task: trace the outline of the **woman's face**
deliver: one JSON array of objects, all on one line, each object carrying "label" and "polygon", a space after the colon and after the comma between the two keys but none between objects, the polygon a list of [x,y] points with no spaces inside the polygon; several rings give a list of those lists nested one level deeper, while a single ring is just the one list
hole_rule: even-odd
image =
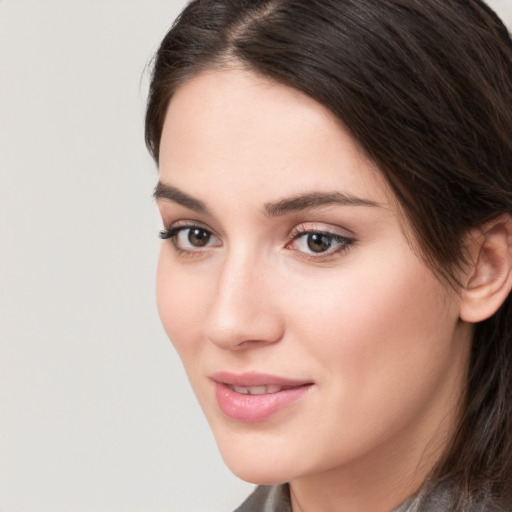
[{"label": "woman's face", "polygon": [[330,471],[360,471],[383,464],[391,473],[395,465],[418,465],[420,459],[441,448],[454,417],[463,385],[470,338],[469,329],[459,321],[459,296],[438,280],[409,245],[407,223],[399,216],[393,196],[376,166],[366,159],[347,132],[328,110],[304,94],[239,69],[201,73],[178,89],[171,102],[165,122],[160,151],[160,183],[155,192],[164,227],[157,282],[158,307],[164,327],[182,359],[195,392],[211,426],[225,461],[238,476],[256,483],[282,482]]}]

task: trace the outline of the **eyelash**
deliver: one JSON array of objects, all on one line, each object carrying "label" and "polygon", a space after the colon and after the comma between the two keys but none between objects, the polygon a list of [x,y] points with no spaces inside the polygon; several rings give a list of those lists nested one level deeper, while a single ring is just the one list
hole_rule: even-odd
[{"label": "eyelash", "polygon": [[178,236],[182,233],[188,230],[197,230],[206,233],[210,236],[215,236],[211,231],[200,225],[194,224],[188,225],[181,225],[164,229],[160,231],[159,236],[162,240],[170,240],[174,248],[178,254],[182,255],[193,256],[202,251],[208,247],[203,248],[199,247],[195,249],[185,249],[179,245],[178,240]]},{"label": "eyelash", "polygon": [[[341,235],[324,230],[313,229],[307,228],[304,224],[294,229],[291,235],[291,241],[286,244],[285,249],[293,250],[290,246],[297,241],[310,236],[316,236],[326,237],[329,247],[324,251],[315,252],[309,247],[312,252],[298,250],[303,258],[317,261],[321,261],[329,258],[341,252],[347,252],[353,245],[357,241],[353,238]],[[208,244],[203,247],[198,246],[194,249],[184,248],[179,245],[178,238],[179,234],[188,231],[190,237],[190,230],[197,230],[207,234],[209,238],[206,243],[210,243],[211,237],[216,237],[211,231],[200,225],[194,224],[182,225],[163,229],[158,236],[163,240],[170,240],[174,248],[178,254],[186,256],[197,256],[208,248]],[[331,244],[337,244],[337,248],[331,249]]]},{"label": "eyelash", "polygon": [[328,248],[327,250],[315,253],[314,251],[312,252],[298,251],[307,259],[312,259],[316,261],[321,261],[342,252],[346,252],[353,246],[356,241],[355,239],[325,230],[314,229],[301,225],[296,228],[292,234],[292,241],[286,245],[287,248],[294,242],[303,238],[307,239],[308,237],[316,235],[328,238],[329,244],[338,244],[334,249]]}]

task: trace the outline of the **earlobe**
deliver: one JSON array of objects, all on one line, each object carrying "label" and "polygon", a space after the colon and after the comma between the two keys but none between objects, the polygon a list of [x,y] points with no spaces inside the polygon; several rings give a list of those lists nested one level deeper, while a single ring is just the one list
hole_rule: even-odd
[{"label": "earlobe", "polygon": [[475,323],[485,320],[494,314],[505,300],[511,291],[512,287],[512,218],[508,215],[503,215],[498,218],[472,231],[468,238],[468,246],[471,262],[466,275],[465,284],[461,294],[461,301],[460,318],[466,322]]}]

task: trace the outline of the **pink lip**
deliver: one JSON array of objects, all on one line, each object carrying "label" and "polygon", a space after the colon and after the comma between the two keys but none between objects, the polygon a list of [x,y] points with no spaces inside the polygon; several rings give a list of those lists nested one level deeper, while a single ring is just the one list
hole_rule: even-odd
[{"label": "pink lip", "polygon": [[[256,373],[233,374],[226,372],[217,372],[210,377],[214,382],[217,401],[222,412],[231,419],[242,422],[251,423],[264,421],[291,405],[299,399],[311,389],[313,382],[288,379],[271,375]],[[241,387],[270,386],[279,386],[284,388],[276,392],[252,395],[239,393],[234,390],[232,386]]]}]

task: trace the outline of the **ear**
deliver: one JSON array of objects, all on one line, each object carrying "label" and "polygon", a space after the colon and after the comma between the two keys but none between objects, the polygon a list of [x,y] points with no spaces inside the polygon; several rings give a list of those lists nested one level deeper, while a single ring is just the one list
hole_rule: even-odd
[{"label": "ear", "polygon": [[498,218],[470,232],[467,239],[467,243],[471,262],[465,275],[465,285],[461,294],[460,318],[464,321],[474,323],[482,321],[492,316],[506,299],[512,288],[512,218],[508,215],[503,215]]}]

